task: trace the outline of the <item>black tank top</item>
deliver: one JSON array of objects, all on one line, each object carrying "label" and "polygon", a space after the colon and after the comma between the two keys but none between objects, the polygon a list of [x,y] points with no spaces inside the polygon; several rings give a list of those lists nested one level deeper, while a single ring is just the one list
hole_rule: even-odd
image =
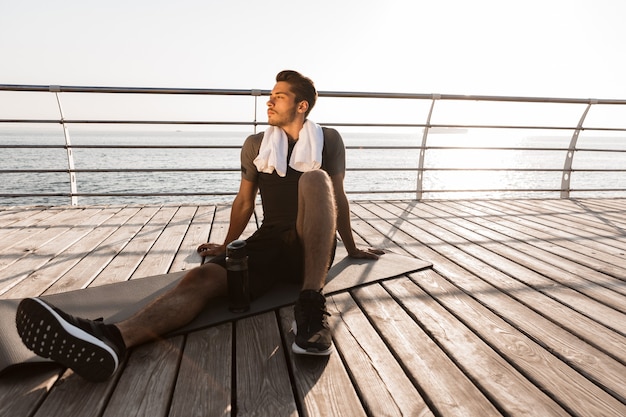
[{"label": "black tank top", "polygon": [[[247,137],[242,149],[241,156],[241,163],[242,177],[258,184],[263,204],[264,212],[263,224],[290,223],[295,225],[298,208],[298,182],[302,173],[287,166],[287,172],[285,177],[280,177],[275,171],[271,174],[259,173],[253,162],[259,151],[263,136],[263,132]],[[345,173],[345,148],[340,134],[334,129],[323,127],[324,137],[324,145],[322,153],[322,168],[331,176]],[[287,162],[289,160],[296,141],[289,141]]]},{"label": "black tank top", "polygon": [[[298,205],[298,182],[302,173],[293,169],[288,165],[285,177],[280,177],[275,171],[271,174],[259,173],[258,178],[258,183],[264,210],[264,217],[263,224],[290,223],[295,224],[297,215]],[[289,161],[292,152],[295,145],[295,141],[289,141],[287,161]]]}]

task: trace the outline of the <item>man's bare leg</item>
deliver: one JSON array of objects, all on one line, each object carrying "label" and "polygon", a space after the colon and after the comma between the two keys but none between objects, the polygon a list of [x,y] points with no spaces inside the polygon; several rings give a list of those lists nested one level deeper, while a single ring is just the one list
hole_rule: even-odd
[{"label": "man's bare leg", "polygon": [[297,231],[304,250],[304,276],[302,290],[294,308],[295,324],[294,328],[295,340],[291,349],[298,354],[327,356],[333,352],[331,332],[327,320],[328,313],[325,304],[325,298],[321,291],[325,283],[328,271],[331,253],[333,249],[336,230],[336,209],[331,180],[323,170],[306,172],[301,176],[299,184],[299,201],[297,223]]},{"label": "man's bare leg", "polygon": [[189,271],[178,285],[132,317],[118,325],[106,324],[101,320],[87,320],[71,316],[40,298],[27,298],[21,301],[16,311],[16,326],[19,336],[27,347],[40,356],[51,359],[73,370],[78,374],[91,381],[103,381],[110,377],[118,368],[128,348],[152,340],[186,324],[194,318],[211,298],[226,294],[226,270],[217,264],[208,264]]},{"label": "man's bare leg", "polygon": [[299,196],[297,226],[297,232],[304,249],[304,271],[303,290],[309,289],[319,291],[324,286],[328,271],[331,252],[333,248],[336,231],[336,209],[331,180],[325,171],[317,170],[302,174],[299,184]]},{"label": "man's bare leg", "polygon": [[155,339],[192,321],[202,310],[210,299],[227,294],[226,270],[218,264],[207,263],[188,272],[177,286],[161,296],[130,318],[117,324],[123,339],[128,348],[142,344]]},{"label": "man's bare leg", "polygon": [[[197,316],[211,298],[227,294],[226,270],[218,265],[209,263],[188,272],[180,283],[173,289],[160,297],[128,320],[116,324],[128,348],[150,341],[187,324]],[[318,170],[305,173],[301,176],[299,187],[299,199],[297,231],[304,248],[304,261],[305,265],[303,291],[308,289],[318,291],[322,289],[326,279],[336,226],[335,203],[330,179],[324,171]]]}]

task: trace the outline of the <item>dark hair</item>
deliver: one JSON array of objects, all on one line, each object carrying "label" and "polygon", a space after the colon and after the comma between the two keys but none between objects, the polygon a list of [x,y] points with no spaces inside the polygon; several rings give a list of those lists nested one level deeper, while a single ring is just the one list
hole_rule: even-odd
[{"label": "dark hair", "polygon": [[276,82],[286,82],[290,84],[292,91],[296,97],[296,103],[303,101],[307,101],[309,105],[304,117],[306,118],[315,105],[317,97],[317,92],[312,80],[296,71],[290,70],[285,70],[278,73],[276,77]]}]

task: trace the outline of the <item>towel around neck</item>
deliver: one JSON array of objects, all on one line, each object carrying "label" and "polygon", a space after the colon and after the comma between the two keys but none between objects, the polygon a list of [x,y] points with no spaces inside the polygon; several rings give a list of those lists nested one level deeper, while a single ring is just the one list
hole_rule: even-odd
[{"label": "towel around neck", "polygon": [[[305,172],[321,168],[323,144],[323,132],[321,126],[311,121],[306,120],[303,127],[300,131],[289,162],[289,166],[294,169],[301,172]],[[258,156],[255,158],[254,163],[258,171],[271,174],[275,169],[280,177],[286,176],[287,166],[288,138],[286,134],[282,128],[274,126],[270,126],[264,133]]]}]

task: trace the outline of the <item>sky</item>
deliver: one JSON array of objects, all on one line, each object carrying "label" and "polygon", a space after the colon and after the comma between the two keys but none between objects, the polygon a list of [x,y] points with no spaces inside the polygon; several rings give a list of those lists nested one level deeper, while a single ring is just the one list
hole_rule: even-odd
[{"label": "sky", "polygon": [[252,0],[115,0],[103,1],[81,0],[0,0],[0,84],[271,89],[277,72],[288,67],[311,77],[320,91],[358,91],[626,99],[626,62],[624,55],[626,1],[622,0],[470,0],[318,0],[314,1]]}]

